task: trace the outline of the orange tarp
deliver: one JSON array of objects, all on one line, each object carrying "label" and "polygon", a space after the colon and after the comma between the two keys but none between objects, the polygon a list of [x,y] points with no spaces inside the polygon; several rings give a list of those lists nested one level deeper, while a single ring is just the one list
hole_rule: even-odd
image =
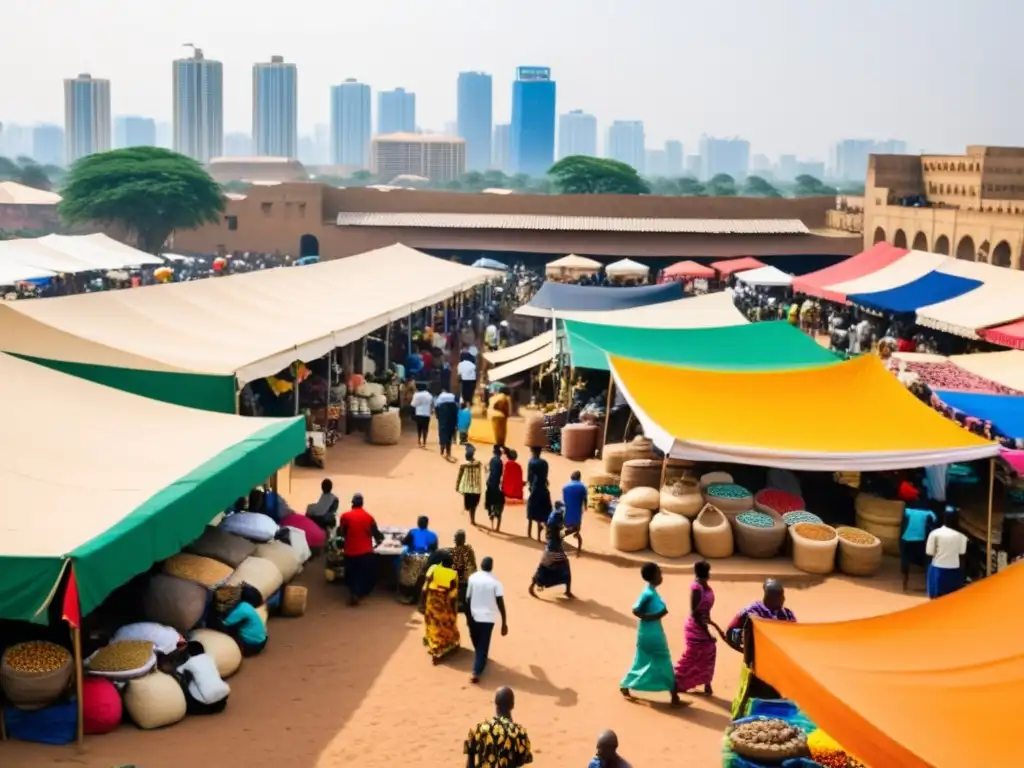
[{"label": "orange tarp", "polygon": [[1024,679],[1024,638],[1014,610],[1024,589],[1024,566],[1014,565],[1003,572],[953,594],[901,612],[869,619],[825,624],[799,624],[754,620],[756,674],[799,705],[815,723],[871,768],[1000,768],[1024,765],[1024,752],[1017,732]]}]

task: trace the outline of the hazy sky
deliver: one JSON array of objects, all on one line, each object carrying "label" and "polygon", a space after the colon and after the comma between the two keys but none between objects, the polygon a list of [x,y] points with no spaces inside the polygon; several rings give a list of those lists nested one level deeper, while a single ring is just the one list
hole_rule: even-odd
[{"label": "hazy sky", "polygon": [[225,64],[225,129],[251,130],[251,65],[278,53],[299,66],[299,133],[311,133],[314,123],[329,121],[329,86],[352,76],[379,90],[402,86],[417,93],[417,123],[437,130],[456,115],[456,75],[461,70],[483,70],[495,76],[495,121],[509,120],[510,86],[516,65],[550,66],[558,86],[558,112],[580,108],[598,115],[602,132],[611,119],[643,119],[650,147],[676,137],[695,150],[700,134],[748,137],[756,154],[792,153],[826,160],[829,146],[839,138],[904,138],[913,151],[961,151],[967,143],[1020,144],[1024,141],[1024,75],[1018,58],[1024,3],[1003,0],[741,0],[699,3],[659,0],[394,0],[358,2],[346,0],[3,0],[4,32],[0,55],[0,120],[14,122],[63,121],[62,79],[84,71],[111,80],[113,112],[171,119],[171,60],[186,54],[181,45],[191,41]]}]

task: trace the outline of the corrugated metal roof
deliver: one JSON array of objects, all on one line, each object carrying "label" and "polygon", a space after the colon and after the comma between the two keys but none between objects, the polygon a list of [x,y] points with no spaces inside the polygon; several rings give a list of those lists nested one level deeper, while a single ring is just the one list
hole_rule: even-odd
[{"label": "corrugated metal roof", "polygon": [[374,213],[344,212],[337,215],[337,226],[455,229],[567,231],[688,234],[709,235],[779,235],[810,234],[810,230],[798,219],[693,219],[671,218],[627,218],[571,216],[481,214],[435,213]]}]

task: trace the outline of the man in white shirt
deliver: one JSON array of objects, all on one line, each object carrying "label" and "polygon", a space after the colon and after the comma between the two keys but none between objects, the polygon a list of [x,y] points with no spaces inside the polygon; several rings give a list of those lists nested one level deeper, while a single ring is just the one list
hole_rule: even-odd
[{"label": "man in white shirt", "polygon": [[462,401],[472,404],[476,388],[477,376],[477,366],[473,359],[467,359],[470,357],[469,353],[463,353],[462,358],[457,367],[457,372],[459,377],[461,389],[461,397]]},{"label": "man in white shirt", "polygon": [[424,382],[418,382],[416,392],[411,399],[410,404],[414,411],[414,418],[417,429],[418,444],[422,447],[426,446],[429,427],[434,401]]},{"label": "man in white shirt", "polygon": [[947,508],[943,525],[929,534],[926,543],[926,554],[932,558],[927,575],[927,590],[929,598],[933,599],[952,593],[963,586],[964,578],[960,558],[966,554],[967,544],[967,536],[954,529],[957,513],[951,508]]},{"label": "man in white shirt", "polygon": [[494,627],[500,615],[501,623],[501,635],[506,636],[508,631],[502,583],[493,576],[493,559],[485,556],[480,563],[480,570],[471,575],[467,581],[466,602],[466,612],[475,655],[471,682],[477,683],[486,666]]}]

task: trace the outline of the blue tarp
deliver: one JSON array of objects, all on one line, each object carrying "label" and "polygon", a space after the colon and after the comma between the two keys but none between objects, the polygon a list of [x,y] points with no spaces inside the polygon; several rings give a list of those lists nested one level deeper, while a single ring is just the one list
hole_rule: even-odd
[{"label": "blue tarp", "polygon": [[913,313],[921,308],[960,296],[980,286],[983,282],[937,271],[932,271],[913,281],[898,287],[878,292],[847,295],[847,299],[855,305],[879,312],[896,313]]},{"label": "blue tarp", "polygon": [[537,309],[568,311],[597,311],[618,310],[663,303],[683,298],[683,285],[679,282],[666,283],[661,285],[633,287],[597,287],[545,282],[527,306]]},{"label": "blue tarp", "polygon": [[1015,438],[1024,438],[1024,397],[1018,396],[952,391],[936,391],[935,393],[943,403],[967,415],[983,421],[990,421],[997,430],[1008,437]]},{"label": "blue tarp", "polygon": [[471,266],[478,268],[506,271],[509,268],[503,263],[493,259],[484,257],[475,261]]}]

